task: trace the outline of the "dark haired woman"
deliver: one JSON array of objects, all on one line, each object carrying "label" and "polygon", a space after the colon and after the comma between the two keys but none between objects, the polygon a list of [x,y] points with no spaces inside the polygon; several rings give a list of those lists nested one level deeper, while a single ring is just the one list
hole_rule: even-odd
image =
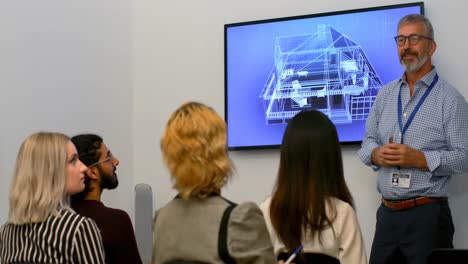
[{"label": "dark haired woman", "polygon": [[302,253],[292,262],[299,263],[307,263],[313,255],[325,258],[333,257],[342,263],[363,264],[367,262],[363,239],[354,209],[353,200],[344,178],[341,151],[335,126],[322,112],[315,111],[299,112],[289,123],[284,134],[281,149],[279,168],[275,188],[271,196],[264,201],[261,206],[274,247],[275,254],[280,262],[285,259],[299,247],[303,246]]}]

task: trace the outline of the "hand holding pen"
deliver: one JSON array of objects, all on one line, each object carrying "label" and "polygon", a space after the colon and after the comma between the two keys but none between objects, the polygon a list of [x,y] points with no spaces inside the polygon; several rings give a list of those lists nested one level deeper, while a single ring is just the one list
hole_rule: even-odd
[{"label": "hand holding pen", "polygon": [[289,258],[288,258],[284,264],[290,264],[292,261],[303,248],[303,245],[300,245]]}]

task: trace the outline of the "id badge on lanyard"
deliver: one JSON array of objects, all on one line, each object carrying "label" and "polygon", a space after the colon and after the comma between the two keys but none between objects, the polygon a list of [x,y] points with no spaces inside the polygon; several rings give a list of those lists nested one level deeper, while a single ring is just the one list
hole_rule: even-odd
[{"label": "id badge on lanyard", "polygon": [[401,188],[410,188],[411,177],[411,173],[409,172],[403,172],[399,170],[397,170],[392,172],[391,173],[391,185],[392,187]]}]

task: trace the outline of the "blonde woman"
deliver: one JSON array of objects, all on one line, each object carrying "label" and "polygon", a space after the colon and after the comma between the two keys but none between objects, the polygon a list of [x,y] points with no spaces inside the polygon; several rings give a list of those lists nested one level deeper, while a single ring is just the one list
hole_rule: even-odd
[{"label": "blonde woman", "polygon": [[3,264],[16,263],[104,263],[104,254],[101,236],[96,224],[88,218],[82,217],[69,209],[68,197],[83,190],[84,186],[84,172],[87,168],[79,159],[75,147],[68,137],[60,133],[39,132],[26,139],[21,146],[18,154],[9,197],[10,206],[8,222],[0,228],[0,259]]},{"label": "blonde woman", "polygon": [[[169,169],[173,182],[173,188],[178,191],[178,196],[157,212],[154,223],[153,264],[182,263],[231,263],[274,263],[273,249],[262,214],[258,206],[251,202],[244,203],[233,207],[233,203],[221,197],[221,190],[232,173],[232,164],[228,156],[226,145],[226,126],[224,120],[211,108],[203,104],[195,102],[190,102],[184,104],[171,115],[161,141],[161,148],[164,161]],[[228,210],[232,210],[227,222],[221,221]]]}]

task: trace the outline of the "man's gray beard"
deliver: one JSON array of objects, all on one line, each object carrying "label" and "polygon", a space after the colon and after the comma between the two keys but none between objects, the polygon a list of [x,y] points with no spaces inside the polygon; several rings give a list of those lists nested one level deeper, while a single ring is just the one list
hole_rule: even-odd
[{"label": "man's gray beard", "polygon": [[405,65],[403,62],[403,60],[400,60],[400,64],[401,64],[405,71],[406,72],[414,72],[419,70],[424,64],[427,60],[428,59],[428,55],[426,54],[419,60],[418,58],[418,60],[415,64]]}]

